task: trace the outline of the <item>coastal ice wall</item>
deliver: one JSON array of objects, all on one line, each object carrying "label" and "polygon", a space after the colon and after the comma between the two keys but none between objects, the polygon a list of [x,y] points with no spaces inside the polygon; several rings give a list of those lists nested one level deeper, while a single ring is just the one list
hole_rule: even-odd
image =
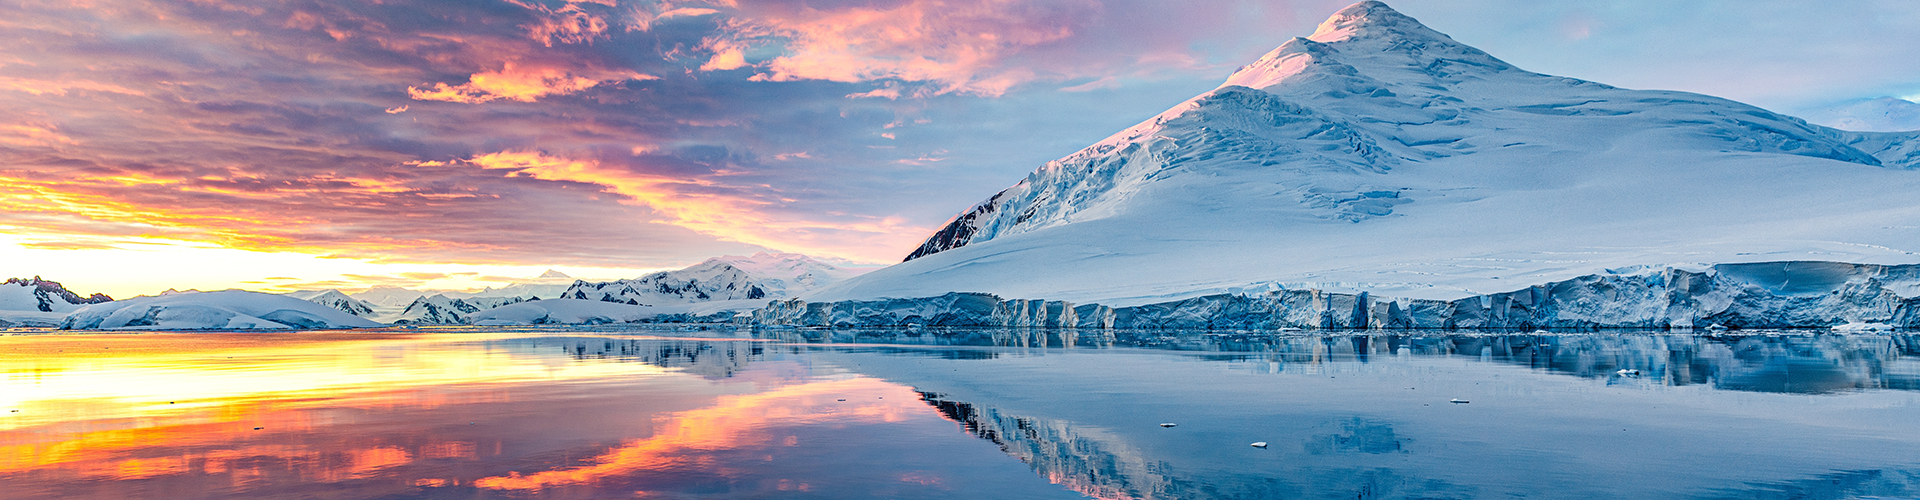
[{"label": "coastal ice wall", "polygon": [[1920,325],[1920,265],[1887,265],[1797,261],[1719,265],[1700,270],[1665,268],[1592,275],[1515,290],[1448,301],[1392,298],[1308,290],[1283,290],[1251,294],[1219,294],[1123,308],[1045,300],[1005,299],[985,293],[953,293],[927,298],[812,302],[796,299],[774,302],[752,314],[756,324],[820,327],[929,326],[1212,329],[1506,329],[1691,328],[1695,327],[1762,328],[1829,327],[1846,324],[1874,324],[1901,328]]}]

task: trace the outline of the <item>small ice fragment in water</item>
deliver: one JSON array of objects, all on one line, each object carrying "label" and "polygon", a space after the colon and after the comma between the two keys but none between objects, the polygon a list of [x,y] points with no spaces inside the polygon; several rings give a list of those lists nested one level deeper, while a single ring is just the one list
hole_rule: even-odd
[{"label": "small ice fragment in water", "polygon": [[1268,447],[1268,443],[1263,441],[1259,442],[1250,443],[1252,447],[1264,449]]},{"label": "small ice fragment in water", "polygon": [[1174,427],[1178,424],[1169,422],[1167,423],[1162,423],[1158,425],[1162,427],[1165,428],[1169,428]]},{"label": "small ice fragment in water", "polygon": [[1617,375],[1624,377],[1636,377],[1641,375],[1641,371],[1636,369],[1621,369],[1616,372]]},{"label": "small ice fragment in water", "polygon": [[847,400],[845,399],[838,399],[837,401],[843,402]]},{"label": "small ice fragment in water", "polygon": [[1450,399],[1449,403],[1461,404],[1465,404],[1470,402],[1467,400],[1455,398],[1456,399]]},{"label": "small ice fragment in water", "polygon": [[254,427],[253,430],[261,430],[264,428],[262,427]]}]

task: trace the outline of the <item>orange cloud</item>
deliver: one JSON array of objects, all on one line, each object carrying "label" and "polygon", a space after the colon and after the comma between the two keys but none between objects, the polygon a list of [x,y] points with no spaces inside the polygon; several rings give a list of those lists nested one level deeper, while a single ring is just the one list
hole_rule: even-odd
[{"label": "orange cloud", "polygon": [[408,92],[412,99],[476,104],[502,99],[532,103],[543,96],[569,94],[585,90],[604,83],[628,80],[648,80],[658,78],[634,72],[601,72],[592,76],[583,76],[562,70],[549,68],[531,69],[508,63],[500,70],[472,74],[468,83],[457,85],[438,83],[429,88],[409,87]]},{"label": "orange cloud", "polygon": [[65,96],[71,91],[79,90],[116,93],[131,95],[146,95],[143,92],[116,85],[86,80],[46,80],[19,78],[0,76],[0,90],[23,92],[34,95],[40,95],[49,94],[59,96]]},{"label": "orange cloud", "polygon": [[932,229],[910,225],[901,217],[850,217],[855,221],[826,221],[786,214],[779,210],[782,199],[766,197],[767,186],[734,186],[723,182],[729,173],[721,172],[713,178],[684,178],[642,173],[589,160],[563,158],[530,151],[505,151],[472,157],[468,162],[486,169],[514,170],[516,175],[551,181],[579,182],[602,186],[606,191],[626,197],[624,202],[648,207],[661,217],[657,222],[679,226],[719,239],[820,256],[838,257],[861,262],[888,262],[902,249],[910,247]]}]

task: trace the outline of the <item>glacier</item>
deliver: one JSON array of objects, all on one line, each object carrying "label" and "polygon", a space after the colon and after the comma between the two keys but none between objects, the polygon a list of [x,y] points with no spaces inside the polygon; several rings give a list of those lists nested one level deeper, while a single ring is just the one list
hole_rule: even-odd
[{"label": "glacier", "polygon": [[1893,266],[1812,261],[1724,264],[1697,270],[1667,268],[1592,275],[1536,285],[1514,291],[1447,300],[1380,297],[1366,293],[1339,293],[1313,289],[1252,289],[1125,307],[1042,300],[1008,300],[984,293],[953,293],[927,298],[811,302],[801,299],[777,301],[753,313],[753,321],[761,325],[846,328],[908,326],[1235,330],[1318,329],[1554,330],[1569,331],[1620,328],[1657,329],[1748,329],[1826,327],[1846,331],[1920,327],[1920,265]]},{"label": "glacier", "polygon": [[211,292],[176,292],[87,305],[67,314],[58,328],[73,330],[192,330],[337,329],[381,327],[385,325],[319,304],[282,295],[240,290],[226,290]]},{"label": "glacier", "polygon": [[[1002,302],[1009,323],[1059,322],[1071,308],[1076,324],[1102,324],[1077,310],[1095,305],[1113,310],[1115,325],[1253,325],[1336,328],[1406,325],[1423,328],[1534,327],[1836,326],[1852,319],[1906,323],[1894,313],[1915,294],[1899,281],[1920,258],[1920,204],[1910,201],[1920,182],[1920,132],[1846,132],[1723,98],[1675,91],[1623,89],[1594,82],[1528,72],[1425,26],[1381,3],[1368,1],[1342,9],[1307,37],[1293,39],[1229,76],[1221,86],[1057,161],[957,215],[895,265],[775,303],[754,316],[772,324],[893,324],[998,317],[987,302]],[[1856,290],[1837,284],[1821,299],[1756,284],[1742,272],[1763,268],[1807,268],[1841,266],[1868,278]],[[1034,321],[1034,299],[1064,312]],[[1786,314],[1776,321],[1754,317],[1761,312]]]}]

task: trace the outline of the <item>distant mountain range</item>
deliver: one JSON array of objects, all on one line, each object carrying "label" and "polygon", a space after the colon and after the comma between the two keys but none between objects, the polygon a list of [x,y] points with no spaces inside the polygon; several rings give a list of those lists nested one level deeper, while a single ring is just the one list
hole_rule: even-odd
[{"label": "distant mountain range", "polygon": [[720,256],[680,270],[658,272],[637,278],[598,282],[575,279],[552,269],[529,281],[474,292],[420,291],[382,285],[357,293],[348,294],[333,290],[298,291],[286,295],[319,303],[347,313],[393,324],[464,324],[474,314],[512,304],[540,300],[567,299],[616,303],[634,306],[671,306],[710,302],[782,298],[841,281],[865,271],[839,267],[802,254],[761,252],[750,256]]}]

